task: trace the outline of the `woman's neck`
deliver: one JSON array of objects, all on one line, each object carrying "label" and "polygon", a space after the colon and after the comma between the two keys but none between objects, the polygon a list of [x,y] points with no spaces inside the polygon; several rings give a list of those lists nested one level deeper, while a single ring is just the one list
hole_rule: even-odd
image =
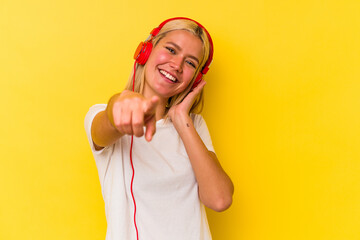
[{"label": "woman's neck", "polygon": [[160,120],[160,119],[164,118],[167,101],[167,99],[161,99],[161,97],[158,106],[157,104],[156,111],[156,121]]}]

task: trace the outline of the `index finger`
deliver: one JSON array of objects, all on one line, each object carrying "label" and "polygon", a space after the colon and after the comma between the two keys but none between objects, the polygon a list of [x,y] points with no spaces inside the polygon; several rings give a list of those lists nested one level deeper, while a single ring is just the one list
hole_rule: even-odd
[{"label": "index finger", "polygon": [[159,101],[159,98],[157,96],[153,96],[151,99],[147,99],[144,105],[143,110],[144,108],[144,113],[147,114],[155,113],[155,111]]}]

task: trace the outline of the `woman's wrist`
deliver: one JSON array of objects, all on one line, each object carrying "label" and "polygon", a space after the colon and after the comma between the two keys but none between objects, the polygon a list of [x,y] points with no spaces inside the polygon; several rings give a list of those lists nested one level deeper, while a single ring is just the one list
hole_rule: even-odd
[{"label": "woman's wrist", "polygon": [[176,129],[179,131],[182,129],[187,128],[193,125],[192,119],[190,118],[189,114],[176,114],[174,118],[172,121]]}]

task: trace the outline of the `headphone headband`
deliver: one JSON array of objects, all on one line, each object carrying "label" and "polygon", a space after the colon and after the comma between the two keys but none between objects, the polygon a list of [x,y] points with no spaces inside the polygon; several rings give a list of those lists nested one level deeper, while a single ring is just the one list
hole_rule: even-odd
[{"label": "headphone headband", "polygon": [[150,39],[151,39],[157,35],[161,30],[165,24],[171,21],[176,20],[187,20],[191,21],[195,23],[204,30],[208,38],[210,45],[210,51],[208,59],[205,64],[202,70],[201,71],[202,74],[206,74],[212,61],[213,57],[213,42],[211,37],[209,33],[203,25],[202,25],[198,22],[192,19],[184,17],[174,17],[176,18],[171,18],[164,21],[157,27],[153,29],[150,33]]}]

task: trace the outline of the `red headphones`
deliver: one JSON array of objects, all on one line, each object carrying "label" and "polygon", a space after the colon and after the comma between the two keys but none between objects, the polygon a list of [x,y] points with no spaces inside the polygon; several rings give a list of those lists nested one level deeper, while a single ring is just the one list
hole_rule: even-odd
[{"label": "red headphones", "polygon": [[[213,43],[210,35],[208,31],[199,23],[194,20],[188,18],[182,17],[175,17],[177,18],[172,18],[164,21],[157,27],[152,30],[149,37],[148,38],[145,42],[141,42],[137,48],[134,55],[135,63],[137,63],[141,65],[144,65],[147,61],[149,57],[153,47],[152,40],[160,31],[165,24],[171,21],[180,19],[189,20],[194,22],[205,31],[209,40],[210,46],[210,53],[208,59],[203,67],[197,76],[192,87],[193,88],[197,86],[201,81],[202,78],[204,74],[206,74],[212,61],[213,55]],[[135,75],[135,70],[134,72],[134,77]]]}]

